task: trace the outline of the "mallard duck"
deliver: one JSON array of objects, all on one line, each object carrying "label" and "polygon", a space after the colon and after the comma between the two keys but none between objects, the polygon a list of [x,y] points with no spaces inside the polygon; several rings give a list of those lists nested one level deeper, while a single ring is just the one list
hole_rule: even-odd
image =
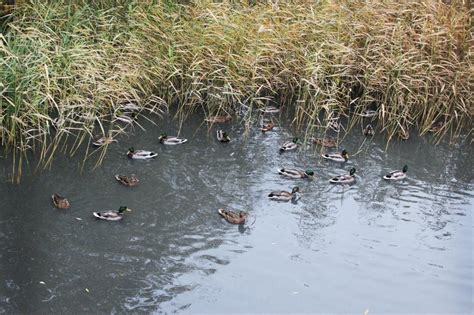
[{"label": "mallard duck", "polygon": [[367,109],[365,110],[359,115],[366,118],[370,118],[375,116],[379,113],[378,112],[377,110]]},{"label": "mallard duck", "polygon": [[140,110],[140,106],[131,102],[129,102],[127,103],[122,105],[121,108],[123,110],[130,113],[137,112]]},{"label": "mallard duck", "polygon": [[280,168],[282,169],[278,169],[278,173],[285,176],[293,178],[313,178],[314,174],[315,173],[311,170],[307,170],[305,171],[296,169]]},{"label": "mallard duck", "polygon": [[372,126],[370,125],[372,124],[368,124],[363,130],[363,135],[366,136],[374,136],[375,132]]},{"label": "mallard duck", "polygon": [[351,168],[349,175],[345,174],[346,175],[341,175],[330,179],[329,181],[330,183],[339,184],[350,184],[355,182],[355,174],[356,170],[355,168]]},{"label": "mallard duck", "polygon": [[134,150],[134,148],[132,147],[128,149],[127,156],[127,157],[131,159],[150,159],[155,158],[158,154],[154,152],[142,150]]},{"label": "mallard duck", "polygon": [[328,124],[328,128],[329,128],[336,132],[340,132],[341,126],[341,125],[338,118],[334,118],[336,119],[331,119]]},{"label": "mallard duck", "polygon": [[232,118],[230,115],[227,115],[223,116],[210,116],[205,119],[206,122],[213,123],[223,123],[228,122],[232,120]]},{"label": "mallard duck", "polygon": [[229,142],[231,140],[227,133],[222,130],[218,130],[217,133],[217,140],[223,143]]},{"label": "mallard duck", "polygon": [[402,128],[399,132],[399,138],[404,141],[406,141],[410,138],[408,128]]},{"label": "mallard duck", "polygon": [[117,221],[123,219],[124,213],[126,211],[133,211],[125,206],[121,206],[118,210],[112,210],[101,212],[93,212],[93,216],[99,219],[110,221]]},{"label": "mallard duck", "polygon": [[336,138],[326,137],[324,138],[319,138],[313,139],[313,143],[326,147],[336,147],[337,145],[337,140]]},{"label": "mallard duck", "polygon": [[437,123],[432,126],[429,130],[429,132],[434,133],[435,133],[441,130],[444,126],[443,122],[439,121]]},{"label": "mallard duck", "polygon": [[117,111],[117,112],[115,115],[115,120],[123,122],[127,124],[133,124],[138,118],[138,114],[134,112],[129,113],[131,112],[122,113],[121,111]]},{"label": "mallard duck", "polygon": [[129,176],[116,174],[118,175],[115,175],[116,180],[123,184],[123,185],[131,187],[139,184],[139,179],[134,175]]},{"label": "mallard duck", "polygon": [[405,164],[402,170],[403,171],[396,170],[392,171],[383,177],[383,179],[388,180],[400,180],[405,178],[406,177],[406,173],[408,169],[408,166],[406,165]]},{"label": "mallard duck", "polygon": [[273,200],[282,201],[286,201],[295,200],[298,198],[299,192],[299,187],[294,187],[291,192],[285,191],[274,191],[269,194],[268,197]]},{"label": "mallard duck", "polygon": [[272,114],[279,113],[280,111],[280,109],[276,107],[272,106],[268,106],[264,108],[261,108],[259,109],[262,113],[267,114]]},{"label": "mallard duck", "polygon": [[218,213],[228,222],[234,224],[244,224],[248,215],[248,213],[243,211],[231,211],[223,209],[218,209]]},{"label": "mallard duck", "polygon": [[60,194],[53,194],[52,197],[52,201],[54,206],[59,209],[66,209],[70,208],[70,204],[68,200],[64,197],[59,195]]},{"label": "mallard duck", "polygon": [[280,148],[280,153],[287,151],[296,150],[298,146],[297,144],[298,140],[298,138],[296,137],[291,141],[285,142]]},{"label": "mallard duck", "polygon": [[161,144],[170,145],[176,145],[186,143],[188,140],[184,138],[181,138],[173,136],[169,136],[165,133],[164,133],[159,136],[159,141]]},{"label": "mallard duck", "polygon": [[93,145],[98,147],[110,144],[114,142],[118,142],[117,140],[112,138],[113,137],[103,137],[97,140],[92,143]]},{"label": "mallard duck", "polygon": [[337,162],[345,162],[348,160],[349,156],[347,151],[345,150],[341,150],[343,151],[339,154],[340,153],[323,154],[321,155],[324,159],[331,160]]},{"label": "mallard duck", "polygon": [[269,121],[269,122],[264,123],[261,129],[259,129],[263,132],[266,132],[272,130],[274,128],[274,124],[273,121]]}]

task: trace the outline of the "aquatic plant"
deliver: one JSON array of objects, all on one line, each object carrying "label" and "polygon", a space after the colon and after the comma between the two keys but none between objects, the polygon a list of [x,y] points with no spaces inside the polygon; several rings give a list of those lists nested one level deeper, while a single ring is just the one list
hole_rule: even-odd
[{"label": "aquatic plant", "polygon": [[349,117],[349,128],[362,120],[364,111],[375,110],[379,122],[377,129],[385,131],[389,140],[403,129],[413,126],[423,134],[436,125],[438,138],[459,135],[464,127],[472,128],[473,100],[473,42],[469,4],[462,1],[374,1],[363,3],[348,0],[328,1],[226,1],[194,0],[184,4],[173,0],[123,1],[116,0],[88,1],[44,1],[34,0],[15,9],[0,33],[0,138],[4,151],[12,156],[19,170],[26,152],[32,148],[40,153],[41,165],[49,166],[55,153],[60,150],[72,154],[84,143],[91,141],[93,135],[114,136],[139,122],[135,118],[143,111],[160,114],[170,106],[176,110],[176,117],[183,120],[196,111],[223,116],[244,107],[247,114],[244,119],[252,119],[252,110],[271,105],[289,109],[294,125],[311,135],[319,128],[325,128],[338,117]]}]

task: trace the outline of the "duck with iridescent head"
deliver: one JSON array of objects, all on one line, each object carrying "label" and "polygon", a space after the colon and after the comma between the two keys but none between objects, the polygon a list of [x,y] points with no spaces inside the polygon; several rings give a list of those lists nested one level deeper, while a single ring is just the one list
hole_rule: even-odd
[{"label": "duck with iridescent head", "polygon": [[296,150],[298,146],[298,138],[296,137],[294,137],[292,141],[288,141],[281,145],[280,150],[279,148],[280,153]]},{"label": "duck with iridescent head", "polygon": [[355,182],[355,176],[356,170],[355,168],[351,168],[350,173],[334,177],[329,180],[330,183],[337,184],[351,184]]},{"label": "duck with iridescent head", "polygon": [[108,221],[118,221],[123,219],[126,210],[127,211],[133,211],[125,206],[121,206],[118,210],[111,210],[100,212],[93,212],[93,216],[99,219],[105,220]]},{"label": "duck with iridescent head", "polygon": [[312,179],[314,175],[314,172],[311,170],[307,170],[305,171],[297,169],[287,168],[281,168],[277,170],[279,174],[286,176],[286,177],[295,178]]},{"label": "duck with iridescent head", "polygon": [[406,175],[408,168],[407,164],[406,166],[405,164],[401,171],[400,170],[396,170],[392,171],[384,176],[383,175],[383,179],[388,180],[400,180],[406,178]]},{"label": "duck with iridescent head", "polygon": [[324,159],[329,160],[336,162],[345,162],[348,160],[349,156],[347,151],[343,149],[341,153],[337,153],[323,154],[321,155]]},{"label": "duck with iridescent head", "polygon": [[150,151],[142,150],[136,150],[132,147],[131,146],[126,154],[128,158],[133,159],[150,159],[155,158],[158,154],[154,152]]}]

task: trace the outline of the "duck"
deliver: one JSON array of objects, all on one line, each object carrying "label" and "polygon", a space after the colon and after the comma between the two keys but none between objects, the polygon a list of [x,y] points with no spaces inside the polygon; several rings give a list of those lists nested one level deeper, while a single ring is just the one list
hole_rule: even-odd
[{"label": "duck", "polygon": [[341,150],[343,151],[339,154],[340,153],[323,154],[321,155],[324,159],[331,160],[337,162],[345,162],[348,160],[349,156],[347,151],[345,150]]},{"label": "duck", "polygon": [[125,206],[121,206],[118,210],[111,210],[100,212],[93,212],[93,216],[99,219],[110,221],[117,221],[122,220],[125,213],[125,211],[133,211]]},{"label": "duck", "polygon": [[363,134],[364,136],[368,136],[370,137],[375,135],[375,132],[371,124],[368,124],[363,130]]},{"label": "duck", "polygon": [[159,141],[161,144],[170,145],[174,145],[183,144],[187,142],[188,140],[185,138],[181,138],[174,136],[169,136],[165,133],[164,133],[159,136]]},{"label": "duck", "polygon": [[117,140],[112,138],[113,137],[103,137],[97,140],[92,143],[95,146],[100,147],[106,145],[108,145],[114,142],[118,142]]},{"label": "duck", "polygon": [[443,122],[439,121],[439,122],[433,125],[429,130],[429,132],[434,133],[436,133],[440,131],[444,126]]},{"label": "duck", "polygon": [[227,133],[222,130],[218,130],[217,133],[217,140],[223,143],[226,143],[230,141],[231,139],[228,135]]},{"label": "duck", "polygon": [[409,133],[408,128],[402,128],[399,132],[399,137],[402,141],[406,141],[408,140],[410,136]]},{"label": "duck", "polygon": [[117,120],[123,122],[127,124],[132,124],[136,121],[138,120],[138,114],[134,112],[128,112],[122,113],[119,109],[115,115],[115,120]]},{"label": "duck", "polygon": [[274,128],[274,124],[273,121],[269,121],[269,122],[264,123],[261,129],[260,130],[264,133],[269,131],[273,129]]},{"label": "duck", "polygon": [[113,176],[116,178],[117,182],[118,181],[124,185],[129,187],[136,186],[139,184],[139,179],[134,175],[129,176],[116,174],[118,175]]},{"label": "duck", "polygon": [[260,108],[259,110],[263,113],[266,114],[275,114],[280,112],[280,109],[276,107],[272,106],[268,106],[264,108]]},{"label": "duck", "polygon": [[298,188],[300,187],[294,186],[291,192],[285,191],[275,191],[271,192],[268,196],[271,200],[284,201],[296,200],[298,198],[300,189]]},{"label": "duck", "polygon": [[297,149],[298,145],[297,146],[298,138],[296,137],[291,141],[285,142],[280,148],[280,153],[282,153],[286,151],[290,151],[295,150]]},{"label": "duck", "polygon": [[406,178],[406,174],[408,169],[408,165],[404,165],[401,171],[400,170],[396,170],[392,171],[384,176],[383,175],[383,179],[388,180],[400,180]]},{"label": "duck", "polygon": [[295,169],[282,168],[277,170],[279,174],[289,177],[294,178],[301,178],[308,179],[313,178],[314,174],[315,173],[311,170],[306,170],[306,171]]},{"label": "duck", "polygon": [[377,112],[379,111],[371,109],[367,109],[363,111],[360,115],[361,117],[370,118],[375,116],[379,113]]},{"label": "duck", "polygon": [[59,195],[60,194],[53,194],[52,197],[52,201],[54,206],[59,209],[66,209],[70,208],[70,204],[68,200],[64,197]]},{"label": "duck", "polygon": [[232,224],[244,224],[248,216],[248,213],[243,211],[237,211],[239,212],[227,210],[220,208],[222,209],[218,209],[218,213],[228,222]]},{"label": "duck", "polygon": [[334,118],[336,119],[331,119],[328,124],[328,128],[329,128],[336,132],[340,132],[341,126],[340,122],[339,122],[338,118]]},{"label": "duck", "polygon": [[324,147],[336,147],[337,145],[337,139],[335,138],[329,137],[325,137],[323,138],[319,138],[313,139],[313,143],[320,145]]},{"label": "duck", "polygon": [[158,154],[154,152],[150,151],[140,150],[134,150],[133,146],[132,148],[131,146],[126,154],[128,158],[133,159],[150,159],[155,158]]},{"label": "duck", "polygon": [[329,181],[330,183],[339,184],[350,184],[355,182],[355,174],[356,170],[355,168],[351,168],[349,175],[346,174],[331,178]]},{"label": "duck", "polygon": [[228,122],[232,120],[232,117],[229,115],[221,116],[215,115],[217,116],[210,116],[205,119],[206,122],[213,123],[223,123]]}]

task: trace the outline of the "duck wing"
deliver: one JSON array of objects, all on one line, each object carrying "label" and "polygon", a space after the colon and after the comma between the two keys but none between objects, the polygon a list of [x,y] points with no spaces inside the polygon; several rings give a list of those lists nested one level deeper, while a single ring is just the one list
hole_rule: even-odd
[{"label": "duck wing", "polygon": [[233,211],[228,211],[224,209],[218,209],[218,212],[224,219],[230,223],[235,224],[240,224],[244,223],[247,216],[247,214],[246,213],[241,211],[241,212],[238,213]]},{"label": "duck wing", "polygon": [[300,171],[292,169],[279,169],[278,171],[280,174],[292,177],[302,177],[302,175]]},{"label": "duck wing", "polygon": [[181,144],[187,142],[187,139],[183,138],[173,137],[169,137],[166,141],[165,139],[165,143],[171,145]]},{"label": "duck wing", "polygon": [[270,197],[291,197],[292,195],[293,194],[287,191],[274,191],[272,192],[267,196]]},{"label": "duck wing", "polygon": [[337,176],[330,179],[330,182],[334,183],[346,181],[352,179],[352,176],[348,175],[339,175],[341,176]]},{"label": "duck wing", "polygon": [[94,217],[101,219],[108,220],[118,220],[122,219],[122,215],[118,213],[119,212],[112,210],[108,210],[110,211],[98,212],[93,212]]}]

